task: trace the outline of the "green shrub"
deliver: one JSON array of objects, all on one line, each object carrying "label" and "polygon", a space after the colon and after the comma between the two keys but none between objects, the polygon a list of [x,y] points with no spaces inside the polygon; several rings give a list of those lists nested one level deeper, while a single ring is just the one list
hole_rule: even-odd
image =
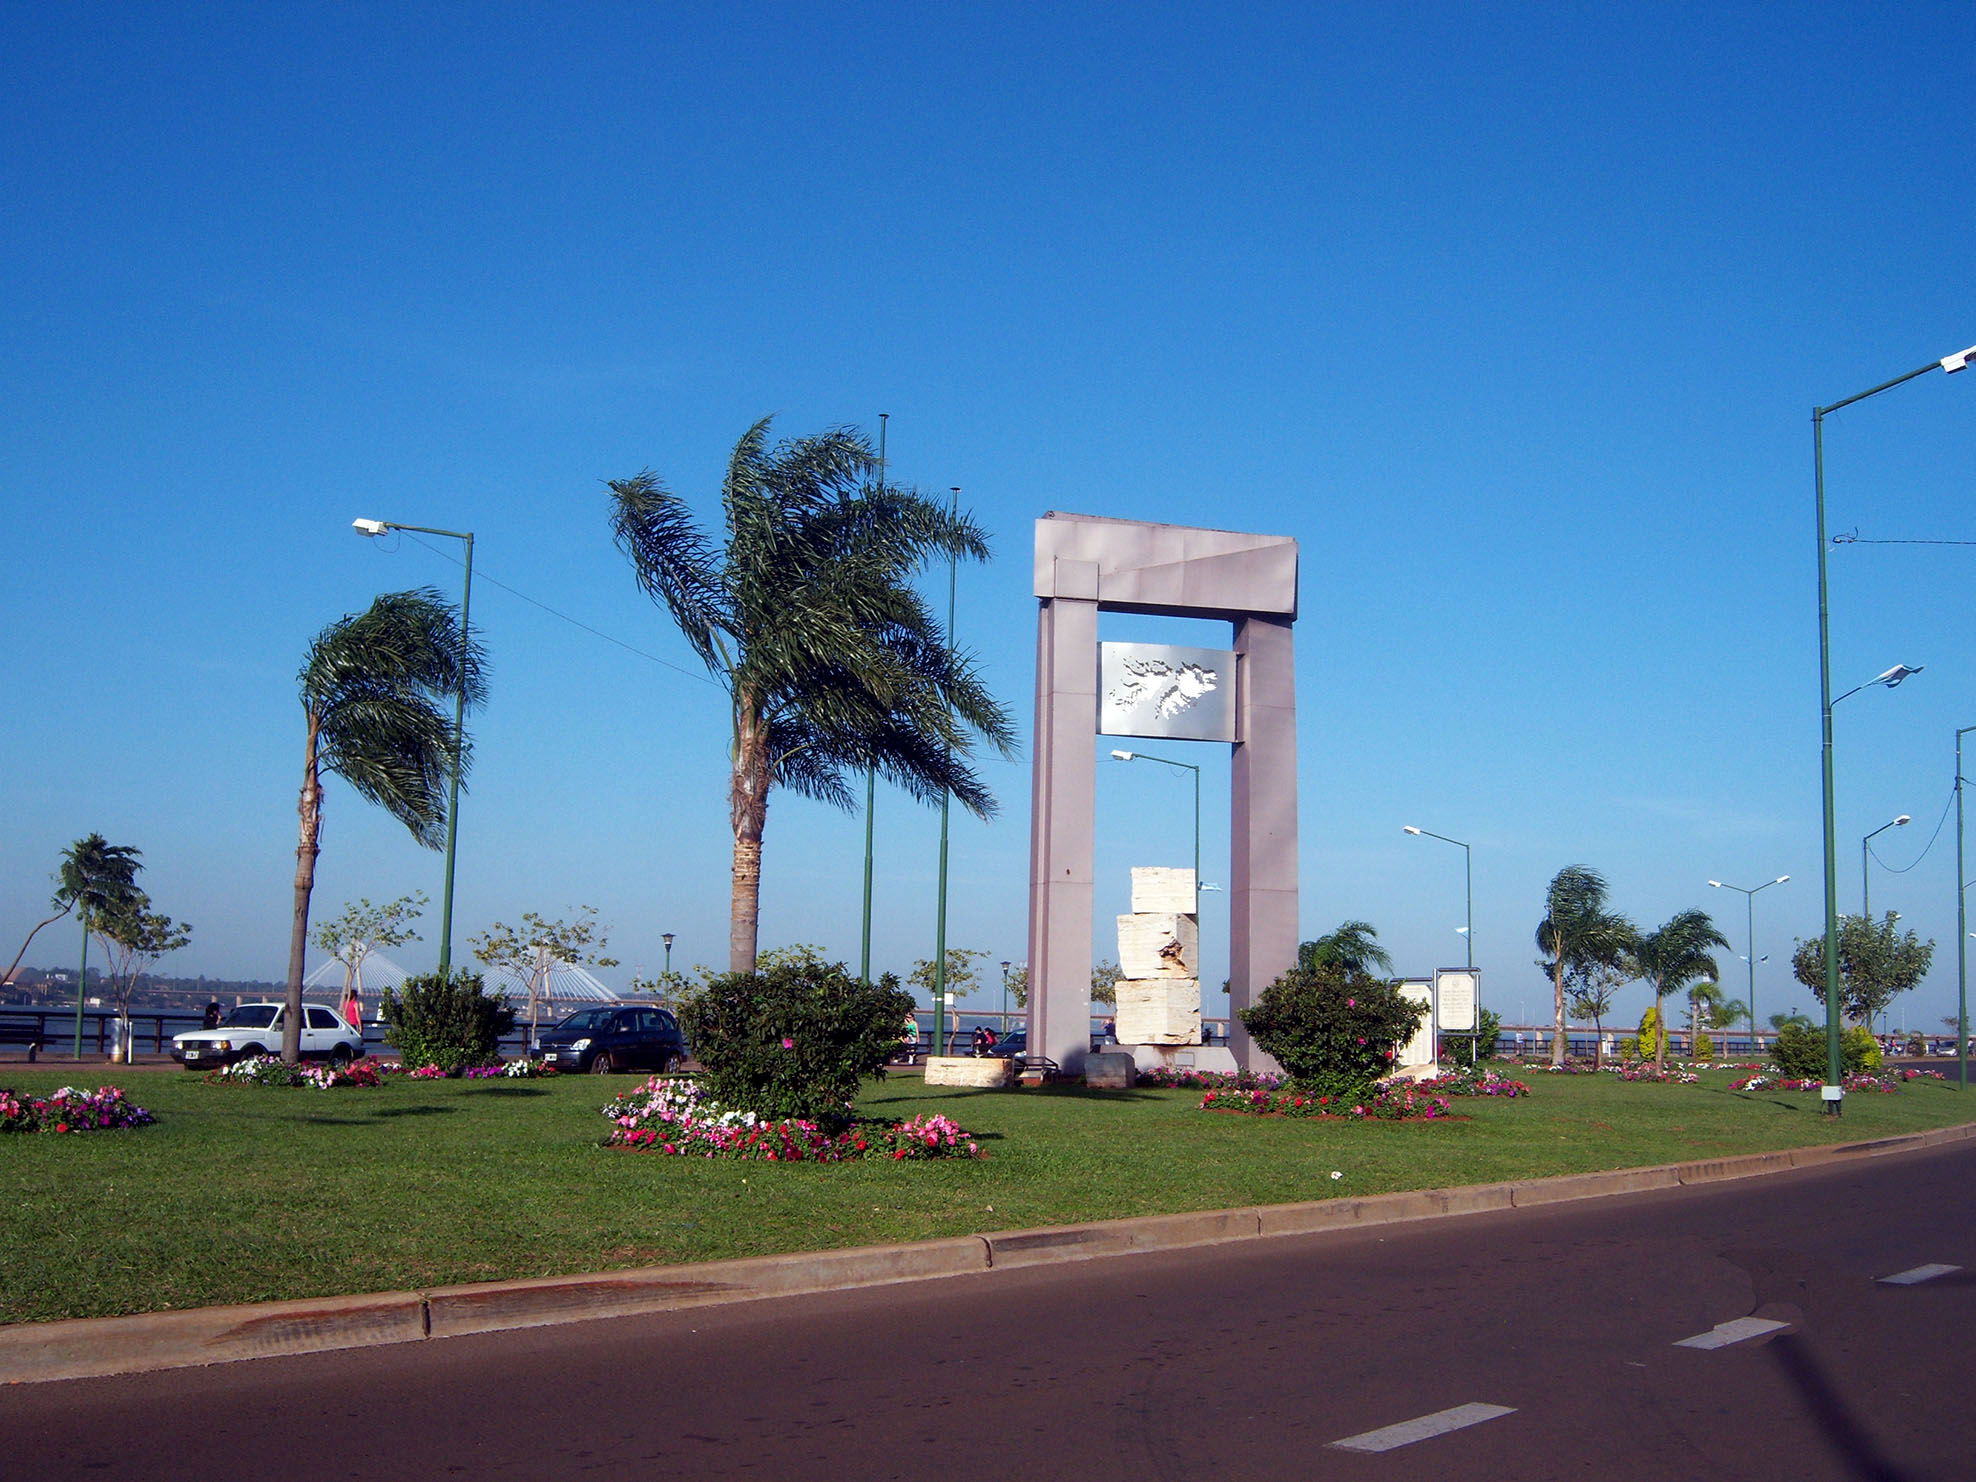
[{"label": "green shrub", "polygon": [[1441,1038],[1444,1051],[1459,1063],[1470,1064],[1493,1058],[1497,1053],[1501,1024],[1500,1016],[1493,1011],[1483,1008],[1478,1011],[1479,1032],[1473,1034],[1467,1033],[1443,1034]]},{"label": "green shrub", "polygon": [[1296,968],[1278,978],[1240,1018],[1258,1045],[1280,1063],[1298,1088],[1314,1095],[1359,1096],[1367,1086],[1391,1072],[1396,1051],[1414,1032],[1427,1007],[1357,969],[1322,963],[1311,969]]},{"label": "green shrub", "polygon": [[899,1045],[900,1025],[915,1003],[890,973],[875,985],[853,978],[841,964],[803,960],[770,963],[754,974],[721,974],[681,1005],[679,1018],[705,1074],[706,1093],[724,1106],[778,1119],[802,1118],[832,1129],[849,1124],[852,1102],[864,1078],[879,1073]]},{"label": "green shrub", "polygon": [[1622,1039],[1619,1046],[1622,1059],[1628,1061],[1641,1059],[1641,1045],[1638,1036],[1629,1035]]},{"label": "green shrub", "polygon": [[1698,1031],[1695,1037],[1690,1058],[1696,1061],[1705,1061],[1712,1060],[1714,1056],[1714,1047],[1710,1035],[1705,1031]]},{"label": "green shrub", "polygon": [[407,978],[400,992],[387,989],[379,1011],[386,1026],[384,1040],[398,1050],[401,1063],[409,1069],[432,1064],[449,1074],[498,1061],[498,1040],[513,1028],[516,1016],[503,995],[487,996],[479,973],[458,971],[445,978],[436,973]]},{"label": "green shrub", "polygon": [[[1783,1075],[1797,1079],[1822,1080],[1827,1071],[1826,1031],[1822,1026],[1788,1023],[1778,1030],[1773,1047],[1773,1057]],[[1878,1067],[1882,1058],[1878,1046],[1870,1032],[1863,1026],[1855,1026],[1842,1032],[1840,1043],[1844,1074],[1858,1074]]]},{"label": "green shrub", "polygon": [[1659,1048],[1661,1033],[1660,1017],[1657,1008],[1650,1005],[1642,1015],[1637,1036],[1638,1059],[1655,1059]]}]

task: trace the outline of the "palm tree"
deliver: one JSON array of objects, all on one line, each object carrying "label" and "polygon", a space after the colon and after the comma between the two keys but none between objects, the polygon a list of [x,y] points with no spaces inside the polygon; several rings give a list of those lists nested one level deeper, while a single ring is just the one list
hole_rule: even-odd
[{"label": "palm tree", "polygon": [[1554,987],[1554,1031],[1551,1064],[1562,1067],[1568,1050],[1566,980],[1596,967],[1618,965],[1637,936],[1631,922],[1608,908],[1608,884],[1596,870],[1584,865],[1570,865],[1559,871],[1547,889],[1546,912],[1534,934]]},{"label": "palm tree", "polygon": [[1390,955],[1378,944],[1376,928],[1363,920],[1346,920],[1332,931],[1300,945],[1298,951],[1298,969],[1308,972],[1328,964],[1371,975],[1374,967],[1389,975],[1393,967]]},{"label": "palm tree", "polygon": [[978,526],[913,491],[879,482],[877,461],[864,434],[850,427],[768,446],[769,419],[762,419],[737,442],[722,486],[725,543],[716,547],[696,527],[684,502],[649,472],[610,484],[612,533],[647,594],[665,607],[693,650],[728,692],[732,703],[730,812],[733,840],[729,969],[750,972],[756,964],[762,841],[769,793],[776,785],[848,809],[854,800],[845,774],[875,770],[925,802],[950,794],[985,819],[996,803],[966,761],[974,732],[1005,755],[1013,752],[1014,727],[908,582],[930,556],[984,560],[988,547]]},{"label": "palm tree", "polygon": [[485,700],[481,647],[462,629],[456,612],[436,591],[426,588],[381,595],[363,613],[347,615],[323,630],[310,645],[298,677],[306,723],[305,763],[298,806],[299,834],[282,1057],[292,1063],[298,1055],[308,916],[321,830],[323,799],[320,773],[329,771],[400,820],[422,846],[439,849],[443,842],[448,783],[457,765],[463,773],[471,758],[463,735],[456,746],[451,706],[460,694],[469,709]]},{"label": "palm tree", "polygon": [[1659,1032],[1656,1039],[1655,1064],[1664,1068],[1668,1036],[1665,1015],[1661,1011],[1663,995],[1678,992],[1699,978],[1716,979],[1719,970],[1710,950],[1730,946],[1704,910],[1692,909],[1678,913],[1656,930],[1638,935],[1627,954],[1638,976],[1652,985]]},{"label": "palm tree", "polygon": [[88,921],[92,911],[113,907],[136,890],[135,875],[140,868],[140,851],[130,846],[110,846],[101,834],[94,833],[78,840],[65,850],[55,878],[57,887],[51,899],[53,914],[39,922],[30,932],[4,975],[0,975],[0,985],[10,981],[38,931],[73,912],[80,904],[84,909],[84,945],[86,954]]}]

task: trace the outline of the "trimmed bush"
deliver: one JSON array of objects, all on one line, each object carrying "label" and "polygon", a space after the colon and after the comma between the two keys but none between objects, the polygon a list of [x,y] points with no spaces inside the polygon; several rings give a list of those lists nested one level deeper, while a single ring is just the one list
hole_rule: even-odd
[{"label": "trimmed bush", "polygon": [[1257,1044],[1281,1064],[1298,1088],[1312,1095],[1355,1097],[1392,1070],[1397,1047],[1411,1037],[1427,1007],[1359,970],[1323,963],[1311,969],[1296,968],[1278,978],[1240,1018]]},{"label": "trimmed bush", "polygon": [[[1772,1056],[1785,1078],[1822,1081],[1827,1071],[1826,1033],[1821,1025],[1787,1024],[1777,1032]],[[1840,1043],[1844,1074],[1860,1074],[1878,1067],[1882,1058],[1879,1048],[1871,1033],[1864,1026],[1855,1026],[1842,1032]]]},{"label": "trimmed bush", "polygon": [[855,979],[842,965],[804,960],[771,963],[756,973],[719,975],[680,1006],[679,1018],[701,1066],[708,1095],[723,1106],[779,1120],[800,1118],[834,1131],[850,1124],[852,1101],[866,1077],[878,1075],[899,1044],[899,1026],[915,1002],[890,973],[875,984]]},{"label": "trimmed bush", "polygon": [[1710,1035],[1705,1031],[1698,1031],[1695,1037],[1690,1058],[1696,1061],[1708,1061],[1714,1058],[1714,1047]]},{"label": "trimmed bush", "polygon": [[1637,1059],[1655,1059],[1659,1047],[1661,1029],[1659,1011],[1650,1004],[1643,1013],[1635,1041],[1637,1045]]},{"label": "trimmed bush", "polygon": [[497,1061],[499,1040],[514,1027],[515,1014],[503,995],[487,996],[480,974],[459,970],[444,978],[436,973],[406,978],[401,993],[387,989],[380,1007],[385,1041],[397,1049],[402,1064],[409,1069],[433,1065],[449,1075]]}]

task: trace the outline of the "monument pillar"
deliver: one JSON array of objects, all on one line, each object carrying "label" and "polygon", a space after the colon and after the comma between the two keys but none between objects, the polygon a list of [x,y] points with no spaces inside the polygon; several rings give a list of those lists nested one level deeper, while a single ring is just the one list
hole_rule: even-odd
[{"label": "monument pillar", "polygon": [[1297,777],[1295,687],[1290,620],[1251,615],[1235,624],[1237,739],[1232,751],[1231,838],[1230,1048],[1239,1064],[1254,1071],[1281,1069],[1252,1043],[1238,1016],[1295,959],[1299,942]]}]

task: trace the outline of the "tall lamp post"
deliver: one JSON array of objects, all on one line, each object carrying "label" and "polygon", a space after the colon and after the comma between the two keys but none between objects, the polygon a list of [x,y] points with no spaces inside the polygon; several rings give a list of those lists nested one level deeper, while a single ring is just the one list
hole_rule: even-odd
[{"label": "tall lamp post", "polygon": [[1200,804],[1200,766],[1133,751],[1113,750],[1110,757],[1123,762],[1145,760],[1187,770],[1193,774],[1193,890],[1194,912],[1198,926],[1201,887],[1200,876],[1201,819]]},{"label": "tall lamp post", "polygon": [[1754,948],[1753,921],[1753,898],[1756,893],[1775,885],[1787,882],[1791,878],[1787,873],[1753,888],[1743,888],[1712,879],[1707,882],[1711,887],[1729,889],[1746,895],[1746,940],[1748,944],[1748,954],[1745,960],[1748,965],[1748,1011],[1756,1054],[1761,1057],[1761,1037],[1754,996],[1754,968],[1757,960]]},{"label": "tall lamp post", "polygon": [[[1822,721],[1821,758],[1825,933],[1823,952],[1826,995],[1827,1075],[1822,1091],[1823,1109],[1832,1116],[1842,1115],[1843,1076],[1838,955],[1837,872],[1832,727],[1833,700],[1831,691],[1823,425],[1827,415],[1938,369],[1948,374],[1966,369],[1976,345],[1828,405],[1814,407],[1812,418],[1814,447],[1815,521],[1818,591],[1818,634]],[[1874,682],[1894,686],[1911,671],[1898,665]]]},{"label": "tall lamp post", "polygon": [[1903,814],[1865,835],[1862,840],[1862,917],[1870,923],[1871,918],[1870,903],[1870,876],[1869,872],[1870,840],[1878,834],[1892,828],[1908,825],[1912,816]]},{"label": "tall lamp post", "polygon": [[[449,975],[455,880],[457,821],[468,665],[461,663],[456,705],[454,731],[454,763],[450,775],[444,853],[445,857],[441,933],[438,968],[442,980]],[[366,537],[375,537],[392,530],[461,539],[464,546],[464,575],[460,630],[463,644],[470,641],[469,615],[474,542],[474,534],[361,518],[353,520],[353,528]]]},{"label": "tall lamp post", "polygon": [[[1465,945],[1465,967],[1473,970],[1472,908],[1472,851],[1468,843],[1409,825],[1403,827],[1403,832],[1413,836],[1431,838],[1463,848],[1464,854],[1465,888],[1465,925],[1461,930]],[[1471,1042],[1471,1065],[1479,1065],[1479,1050],[1482,1033],[1480,994],[1478,990],[1477,996],[1475,1025]]]},{"label": "tall lamp post", "polygon": [[1958,883],[1957,917],[1958,921],[1958,1004],[1957,1027],[1958,1088],[1966,1091],[1968,1080],[1967,940],[1966,892],[1971,882],[1965,880],[1962,744],[1962,736],[1976,730],[1974,726],[1957,729],[1955,733],[1956,776],[1954,789],[1956,820],[1956,876]]},{"label": "tall lamp post", "polygon": [[1008,1010],[1008,997],[1009,975],[1012,964],[1010,961],[1004,961],[999,964],[1001,972],[1002,988],[1001,1032],[1004,1037],[1009,1033]]}]

